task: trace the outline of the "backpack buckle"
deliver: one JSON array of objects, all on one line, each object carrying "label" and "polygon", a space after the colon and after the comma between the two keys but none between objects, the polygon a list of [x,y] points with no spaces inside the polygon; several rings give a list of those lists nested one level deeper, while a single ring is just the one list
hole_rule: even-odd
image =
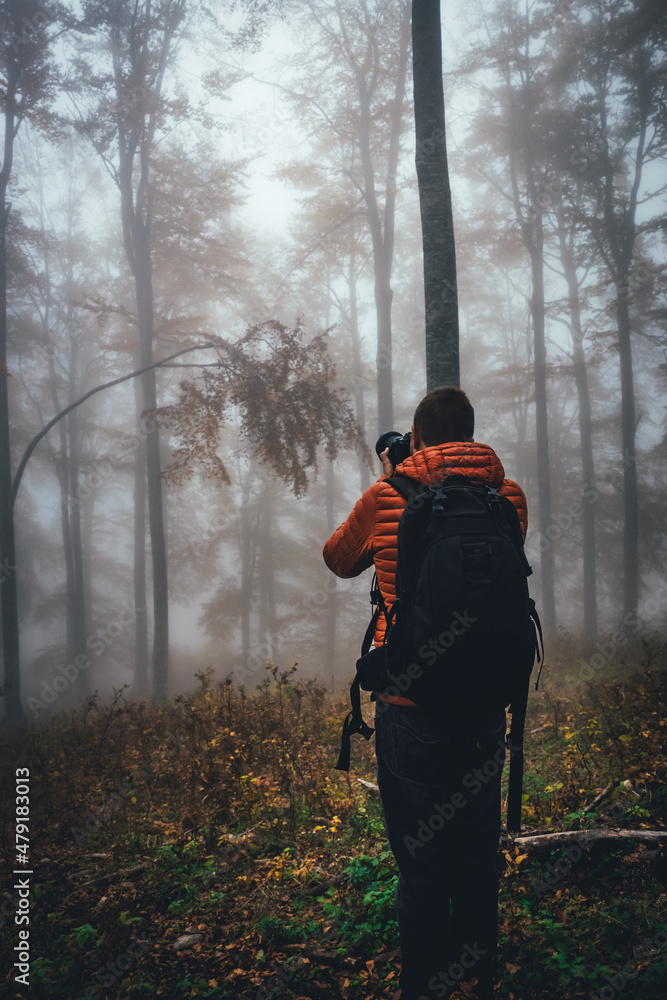
[{"label": "backpack buckle", "polygon": [[490,511],[500,511],[502,508],[501,497],[498,489],[495,487],[487,485],[486,488],[487,493],[486,502]]},{"label": "backpack buckle", "polygon": [[447,500],[447,496],[442,487],[438,487],[435,492],[433,498],[432,514],[436,516],[444,516],[445,510],[443,505],[443,501]]}]

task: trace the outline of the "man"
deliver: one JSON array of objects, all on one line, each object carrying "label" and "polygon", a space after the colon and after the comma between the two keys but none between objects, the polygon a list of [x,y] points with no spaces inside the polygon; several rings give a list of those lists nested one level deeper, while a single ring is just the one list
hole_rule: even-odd
[{"label": "man", "polygon": [[[389,841],[400,871],[396,896],[402,956],[400,1000],[429,1000],[450,996],[460,979],[476,979],[478,1000],[493,1000],[498,922],[496,856],[500,831],[500,785],[504,760],[505,708],[470,718],[449,712],[446,703],[419,707],[405,694],[374,692],[378,780]],[[464,391],[445,385],[427,394],[415,410],[410,456],[393,470],[386,451],[382,454],[383,474],[360,498],[350,515],[326,543],[323,554],[328,567],[341,578],[354,577],[374,564],[385,605],[390,610],[396,598],[397,530],[407,502],[386,480],[396,471],[431,486],[454,474],[494,486],[516,506],[524,539],[527,525],[526,499],[519,485],[504,478],[504,467],[491,447],[474,441],[474,411]],[[376,647],[384,641],[385,618],[379,615],[375,636]]]}]

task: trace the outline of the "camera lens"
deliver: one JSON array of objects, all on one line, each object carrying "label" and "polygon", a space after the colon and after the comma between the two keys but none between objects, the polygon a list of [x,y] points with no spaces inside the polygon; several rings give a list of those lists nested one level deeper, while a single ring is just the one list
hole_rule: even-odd
[{"label": "camera lens", "polygon": [[388,447],[390,448],[393,441],[404,437],[400,433],[392,430],[381,434],[376,443],[375,448],[378,459],[384,450]]},{"label": "camera lens", "polygon": [[391,464],[394,468],[411,455],[411,431],[402,436],[399,432],[393,431],[389,431],[380,436],[376,444],[376,452],[379,458],[383,451],[388,448],[388,456]]}]

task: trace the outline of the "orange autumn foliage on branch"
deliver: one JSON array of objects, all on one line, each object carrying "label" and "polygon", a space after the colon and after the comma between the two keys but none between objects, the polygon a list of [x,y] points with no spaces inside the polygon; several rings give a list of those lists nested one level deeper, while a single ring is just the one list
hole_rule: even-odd
[{"label": "orange autumn foliage on branch", "polygon": [[368,449],[356,420],[343,393],[335,387],[335,367],[327,351],[328,330],[307,339],[302,319],[292,329],[274,319],[248,328],[244,336],[234,343],[213,337],[209,341],[219,344],[218,361],[201,368],[199,375],[181,382],[179,399],[175,404],[158,408],[156,415],[159,421],[174,430],[178,443],[165,475],[168,481],[179,483],[191,478],[196,468],[208,476],[229,484],[229,475],[219,450],[221,428],[234,408],[238,409],[244,434],[253,456],[265,463],[299,496],[308,488],[308,470],[317,471],[317,449],[323,445],[327,457],[333,460],[341,449],[351,448],[368,455]]}]

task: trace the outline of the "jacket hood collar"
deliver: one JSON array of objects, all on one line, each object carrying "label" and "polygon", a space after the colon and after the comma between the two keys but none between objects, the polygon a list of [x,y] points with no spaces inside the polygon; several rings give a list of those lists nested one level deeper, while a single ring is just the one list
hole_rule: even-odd
[{"label": "jacket hood collar", "polygon": [[395,472],[409,476],[425,484],[432,485],[440,481],[448,475],[458,474],[477,480],[500,486],[505,478],[503,466],[493,448],[478,442],[450,442],[418,450],[397,466]]}]

